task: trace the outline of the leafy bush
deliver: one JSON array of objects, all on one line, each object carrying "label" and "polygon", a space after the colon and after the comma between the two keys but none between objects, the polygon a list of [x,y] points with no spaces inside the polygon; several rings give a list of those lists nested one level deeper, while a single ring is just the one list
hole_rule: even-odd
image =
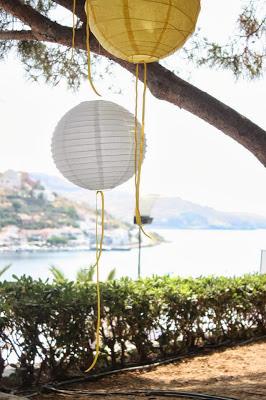
[{"label": "leafy bush", "polygon": [[66,245],[68,243],[68,239],[64,237],[60,236],[51,236],[51,237],[47,239],[47,243],[51,245],[56,245],[54,246],[61,245]]},{"label": "leafy bush", "polygon": [[[111,369],[134,363],[141,363],[156,359],[182,354],[205,346],[236,342],[245,339],[266,334],[266,275],[249,275],[237,278],[213,277],[194,279],[155,277],[134,281],[126,278],[101,282],[102,309],[101,332],[101,351],[97,369]],[[66,281],[50,283],[24,276],[14,282],[0,282],[0,373],[3,360],[7,363],[11,355],[16,355],[18,359],[18,367],[24,371],[23,382],[28,384],[34,382],[41,376],[58,379],[77,371],[83,371],[92,361],[95,337],[96,315],[96,291],[94,282],[72,282]]]},{"label": "leafy bush", "polygon": [[22,223],[21,219],[13,208],[0,208],[0,228],[4,227],[8,225],[15,225],[19,227],[23,226],[22,225]]}]

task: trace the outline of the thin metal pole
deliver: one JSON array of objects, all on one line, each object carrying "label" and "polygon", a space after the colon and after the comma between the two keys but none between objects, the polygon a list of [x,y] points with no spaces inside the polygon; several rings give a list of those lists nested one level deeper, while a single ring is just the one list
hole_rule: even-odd
[{"label": "thin metal pole", "polygon": [[141,228],[139,227],[138,239],[139,243],[138,261],[138,279],[140,279],[141,275]]},{"label": "thin metal pole", "polygon": [[263,250],[261,250],[260,261],[260,274],[264,273],[262,271],[263,254]]}]

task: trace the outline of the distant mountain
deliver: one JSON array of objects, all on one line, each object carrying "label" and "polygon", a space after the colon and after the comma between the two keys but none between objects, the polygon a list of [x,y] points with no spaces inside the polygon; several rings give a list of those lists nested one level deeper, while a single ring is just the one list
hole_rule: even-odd
[{"label": "distant mountain", "polygon": [[[152,209],[151,213],[154,219],[153,224],[153,228],[197,229],[228,229],[233,230],[262,229],[266,229],[266,217],[242,213],[232,213],[219,211],[209,207],[199,205],[177,197],[159,197],[156,201]],[[62,194],[70,198],[86,201],[92,205],[95,203],[95,193],[84,190],[60,178],[44,174],[39,174],[35,173],[30,175],[35,179],[39,179],[44,186],[48,189]],[[132,222],[134,210],[134,196],[117,190],[106,191],[106,205],[107,211],[118,218],[128,222]]]},{"label": "distant mountain", "polygon": [[191,229],[237,229],[241,230],[250,229],[266,229],[266,218],[261,216],[253,215],[242,213],[237,213],[221,212],[209,207],[205,207],[179,198],[160,198],[153,208],[154,221],[154,225],[157,226],[170,228]]},{"label": "distant mountain", "polygon": [[[64,196],[72,199],[76,201],[81,201],[87,203],[91,206],[95,207],[95,192],[83,189],[71,183],[65,179],[50,175],[41,173],[30,173],[30,175],[33,179],[38,180],[49,190],[60,194]],[[133,197],[128,193],[122,192],[117,189],[113,189],[115,190],[105,192],[105,198],[106,210],[117,218],[123,220],[127,222],[132,222],[133,218],[134,206],[134,201]]]},{"label": "distant mountain", "polygon": [[57,193],[66,192],[76,192],[80,190],[79,188],[66,180],[63,179],[58,177],[42,173],[30,173],[30,176],[35,180],[37,180],[41,182],[48,189]]}]

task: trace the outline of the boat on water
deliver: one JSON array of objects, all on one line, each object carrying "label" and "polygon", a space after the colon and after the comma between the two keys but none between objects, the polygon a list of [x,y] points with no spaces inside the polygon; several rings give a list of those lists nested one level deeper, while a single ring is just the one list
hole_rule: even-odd
[{"label": "boat on water", "polygon": [[115,246],[117,247],[113,247],[112,250],[113,251],[130,251],[132,248],[128,246]]},{"label": "boat on water", "polygon": [[[107,245],[103,244],[102,249],[102,251],[127,251],[131,250],[131,247],[129,246],[117,246]],[[90,250],[96,250],[96,243],[94,243],[90,245]],[[99,249],[99,246],[98,247]]]},{"label": "boat on water", "polygon": [[[103,244],[102,247],[102,251],[111,251],[112,249],[113,248],[109,245],[107,245]],[[90,250],[94,250],[98,249],[99,251],[99,246],[98,244],[98,248],[96,244],[97,243],[92,243],[90,246]]]}]

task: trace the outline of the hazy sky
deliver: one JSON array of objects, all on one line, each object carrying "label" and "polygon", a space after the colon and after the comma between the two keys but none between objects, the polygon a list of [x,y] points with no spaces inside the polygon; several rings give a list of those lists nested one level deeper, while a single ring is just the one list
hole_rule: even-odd
[{"label": "hazy sky", "polygon": [[[160,101],[148,94],[147,103],[146,129],[148,148],[143,170],[142,193],[157,193],[167,196],[178,196],[191,201],[228,211],[244,211],[266,215],[266,170],[253,155],[230,138],[186,111],[182,111],[166,102]],[[60,175],[53,163],[50,151],[51,136],[57,122],[65,112],[82,101],[96,99],[86,81],[77,94],[67,90],[63,83],[54,88],[38,83],[31,83],[26,80],[23,68],[16,59],[10,57],[6,62],[0,64],[0,115],[1,121],[0,172],[9,168]],[[230,73],[205,69],[198,69],[195,71],[191,70],[191,83],[213,95],[265,128],[265,94],[266,90],[265,79],[253,82],[240,80],[236,82]],[[206,32],[215,32],[215,36],[220,37],[226,32],[230,32],[239,6],[239,1],[215,2],[211,0],[202,0],[202,14],[199,23]],[[106,75],[104,80],[95,84],[105,99],[115,101],[132,111],[134,110],[134,85],[128,72],[122,72],[112,77]],[[111,80],[114,86],[122,85],[123,93],[117,96],[108,90]],[[133,180],[116,189],[133,191]],[[230,13],[225,5],[230,5]],[[183,70],[182,76],[186,75]]]}]

